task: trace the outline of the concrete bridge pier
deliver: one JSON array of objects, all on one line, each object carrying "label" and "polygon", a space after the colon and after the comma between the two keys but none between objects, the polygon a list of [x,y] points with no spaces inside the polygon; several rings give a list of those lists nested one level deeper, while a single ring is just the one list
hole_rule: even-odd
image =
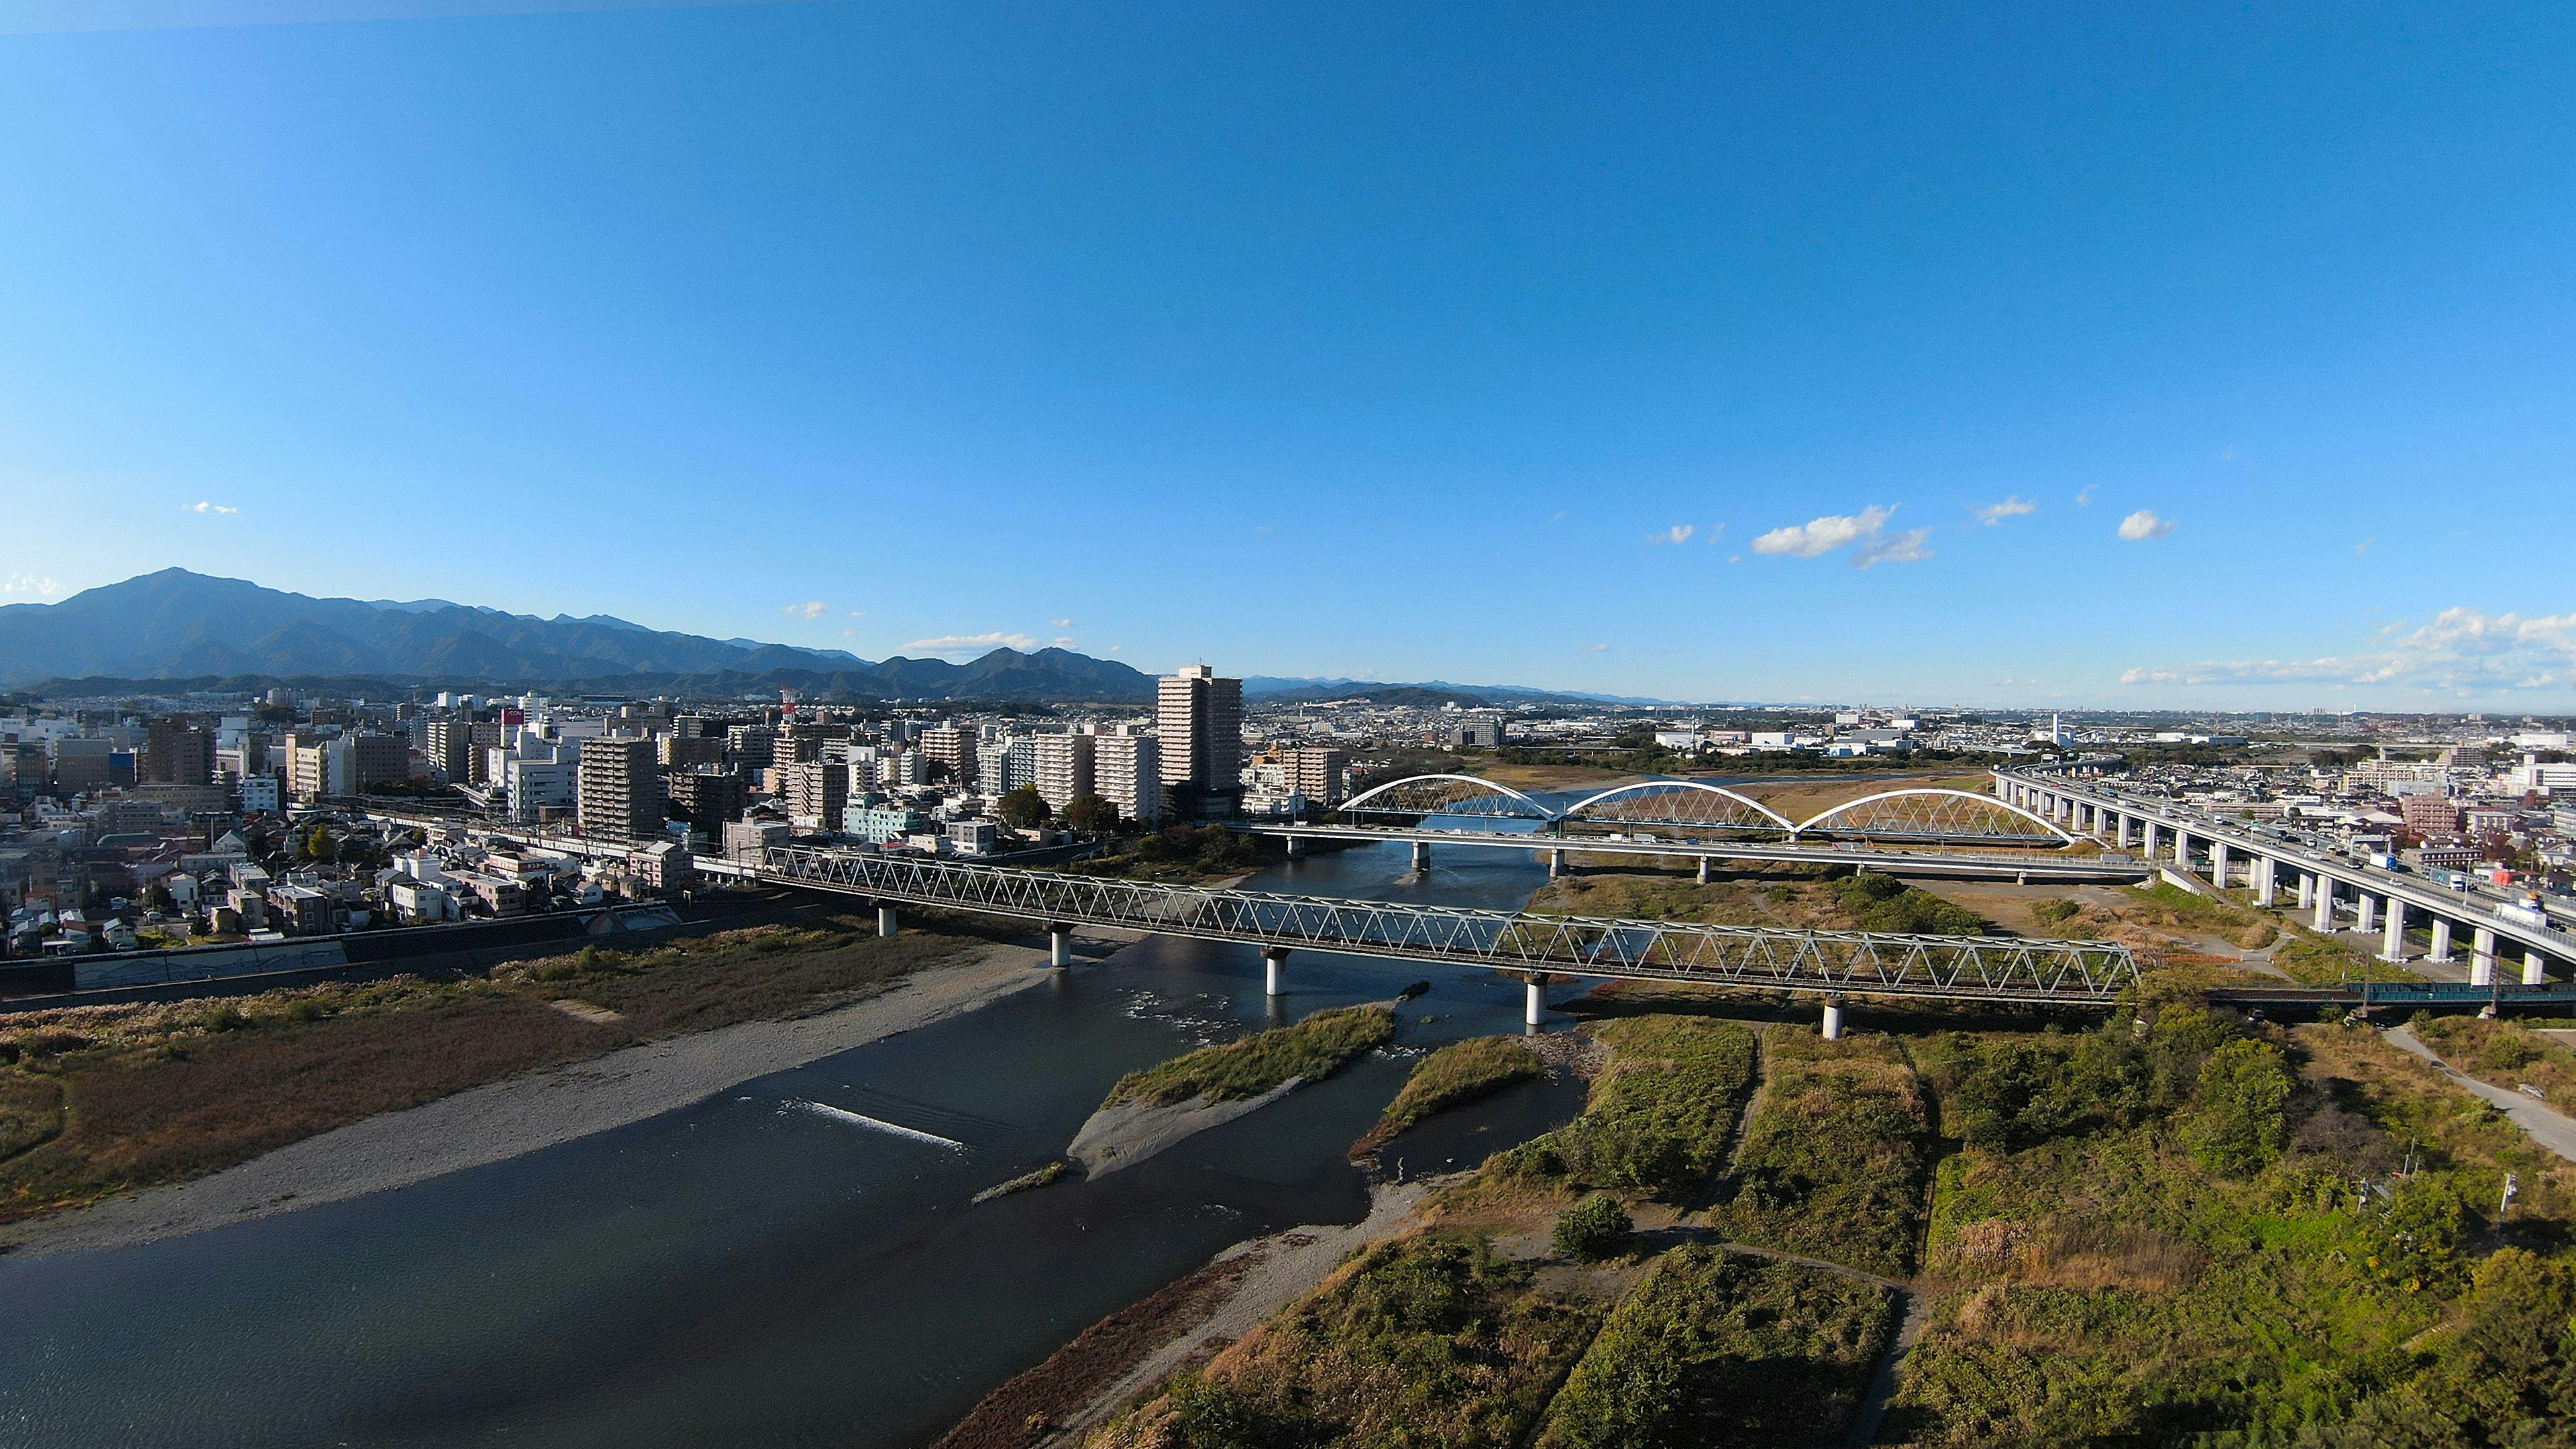
[{"label": "concrete bridge pier", "polygon": [[1265,969],[1265,996],[1274,998],[1284,996],[1284,965],[1290,953],[1285,947],[1269,947],[1261,951]]},{"label": "concrete bridge pier", "polygon": [[1431,849],[1428,841],[1416,841],[1411,843],[1410,857],[1411,861],[1411,870],[1415,873],[1425,873],[1430,869]]},{"label": "concrete bridge pier", "polygon": [[1547,984],[1550,978],[1543,973],[1531,975],[1525,978],[1525,1008],[1524,1017],[1525,1027],[1534,1030],[1543,1024],[1547,1010]]},{"label": "concrete bridge pier", "polygon": [[2378,924],[2377,898],[2364,891],[2357,895],[2356,908],[2356,929],[2366,933],[2376,929]]},{"label": "concrete bridge pier", "polygon": [[2269,909],[2276,904],[2276,891],[2277,863],[2269,857],[2257,855],[2250,866],[2259,907]]},{"label": "concrete bridge pier", "polygon": [[2446,918],[2436,915],[2431,922],[2431,942],[2427,960],[2436,963],[2449,963],[2452,959],[2452,923]]},{"label": "concrete bridge pier", "polygon": [[2226,842],[2213,839],[2210,852],[2212,884],[2222,892],[2229,886],[2230,852]]},{"label": "concrete bridge pier", "polygon": [[1284,837],[1285,855],[1287,859],[1294,860],[1303,858],[1307,852],[1307,844],[1303,836],[1289,835]]},{"label": "concrete bridge pier", "polygon": [[1844,998],[1838,995],[1830,995],[1825,998],[1821,1028],[1821,1034],[1824,1040],[1840,1040],[1844,1031]]},{"label": "concrete bridge pier", "polygon": [[2133,818],[2124,813],[2115,813],[2114,822],[2117,849],[2126,850],[2132,845]]},{"label": "concrete bridge pier", "polygon": [[1049,965],[1057,969],[1067,969],[1072,964],[1071,951],[1074,930],[1068,925],[1049,925]]},{"label": "concrete bridge pier", "polygon": [[2524,964],[2522,984],[2528,987],[2546,986],[2547,982],[2545,971],[2546,957],[2537,949],[2527,946],[2524,949]]},{"label": "concrete bridge pier", "polygon": [[2315,879],[2315,889],[2313,893],[2313,911],[2312,928],[2321,933],[2329,933],[2334,929],[2333,912],[2335,886],[2331,878],[2318,875]]},{"label": "concrete bridge pier", "polygon": [[2473,936],[2469,984],[2479,986],[2491,986],[2495,984],[2495,933],[2490,927],[2476,927]]},{"label": "concrete bridge pier", "polygon": [[2298,877],[2298,887],[2296,904],[2298,909],[2306,910],[2311,908],[2316,877],[2303,871]]},{"label": "concrete bridge pier", "polygon": [[1546,852],[1548,875],[1551,880],[1559,878],[1566,868],[1566,852],[1561,849],[1551,849]]},{"label": "concrete bridge pier", "polygon": [[2159,825],[2153,820],[2143,821],[2142,854],[2150,864],[2159,858]]},{"label": "concrete bridge pier", "polygon": [[2385,929],[2381,959],[2393,963],[2401,963],[2408,959],[2405,944],[2406,905],[2393,894],[2385,899]]},{"label": "concrete bridge pier", "polygon": [[877,907],[877,933],[880,938],[890,938],[898,935],[899,925],[896,907],[891,904],[880,903]]},{"label": "concrete bridge pier", "polygon": [[1703,854],[1697,859],[1697,884],[1704,886],[1710,883],[1710,857]]}]

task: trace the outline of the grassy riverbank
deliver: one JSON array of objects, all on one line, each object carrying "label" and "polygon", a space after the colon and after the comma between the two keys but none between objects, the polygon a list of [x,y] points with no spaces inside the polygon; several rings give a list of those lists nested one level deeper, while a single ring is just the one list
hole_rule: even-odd
[{"label": "grassy riverbank", "polygon": [[1422,1058],[1372,1129],[1353,1146],[1353,1156],[1372,1150],[1432,1115],[1483,1098],[1514,1083],[1544,1075],[1547,1068],[1538,1056],[1514,1037],[1483,1037],[1452,1043]]},{"label": "grassy riverbank", "polygon": [[11,1018],[0,1029],[0,1221],[14,1221],[110,1194],[203,1175],[330,1129],[525,1071],[589,1057],[634,1041],[822,1009],[882,991],[912,972],[978,947],[977,940],[918,932],[881,940],[867,921],[833,918],[791,926],[766,926],[680,941],[633,953],[584,951],[500,968],[487,977],[326,984],[223,999],[60,1009]]},{"label": "grassy riverbank", "polygon": [[[1529,1444],[1545,1449],[1840,1442],[1900,1317],[1895,1277],[1923,1315],[1924,1335],[1901,1361],[1879,1442],[1933,1446],[2551,1444],[2576,1402],[2576,1169],[2366,1027],[2265,1025],[2173,1001],[2089,1031],[1916,1031],[1828,1043],[1784,1026],[1764,1034],[1711,1018],[1633,1016],[1593,1024],[1613,1053],[1582,1118],[1441,1189],[1417,1236],[1384,1245],[1196,1371],[1172,1379],[1091,1436],[1088,1449]],[[1601,1261],[1562,1261],[1551,1244],[1557,1216],[1608,1191],[1638,1226]],[[2509,1024],[2426,1027],[2488,1071],[2536,1074],[2555,1063]],[[2507,1172],[2520,1188],[2509,1211],[2495,1210]],[[1801,1255],[1774,1260],[1717,1238]],[[1739,1148],[1732,1129],[1759,1081]]]},{"label": "grassy riverbank", "polygon": [[1386,1007],[1370,1005],[1320,1012],[1290,1026],[1270,1029],[1233,1041],[1201,1049],[1126,1075],[1113,1088],[1102,1105],[1168,1106],[1203,1097],[1213,1101],[1237,1101],[1257,1097],[1296,1077],[1312,1082],[1330,1075],[1351,1059],[1393,1038],[1394,1013]]}]

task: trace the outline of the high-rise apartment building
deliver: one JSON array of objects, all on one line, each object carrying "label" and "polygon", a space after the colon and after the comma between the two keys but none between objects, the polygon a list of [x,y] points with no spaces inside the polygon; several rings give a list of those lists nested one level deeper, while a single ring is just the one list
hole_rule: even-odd
[{"label": "high-rise apartment building", "polygon": [[1080,734],[1048,734],[1034,737],[1034,786],[1052,810],[1060,812],[1073,800],[1095,792],[1094,761],[1094,737]]},{"label": "high-rise apartment building", "polygon": [[1241,800],[1241,679],[1216,678],[1210,665],[1192,665],[1157,680],[1157,717],[1161,779],[1168,804],[1175,813],[1200,818],[1221,818],[1232,813]]},{"label": "high-rise apartment building", "polygon": [[432,718],[423,725],[422,751],[437,778],[452,784],[472,783],[477,776],[476,757],[478,752],[473,721],[459,718]]},{"label": "high-rise apartment building", "polygon": [[2426,792],[2403,795],[2399,799],[2400,810],[2408,828],[2420,835],[2429,836],[2450,834],[2458,831],[2461,823],[2461,813],[2458,804],[2443,794]]},{"label": "high-rise apartment building", "polygon": [[722,739],[702,736],[683,736],[674,734],[659,737],[657,744],[658,762],[665,771],[686,771],[703,765],[721,765],[724,759],[725,743]]},{"label": "high-rise apartment building", "polygon": [[404,781],[410,778],[410,741],[407,735],[364,733],[344,737],[351,756],[349,789],[351,793],[363,793],[373,784]]},{"label": "high-rise apartment building", "polygon": [[210,732],[177,719],[155,719],[148,725],[144,750],[137,777],[141,782],[192,785],[205,785],[212,779],[213,743]]},{"label": "high-rise apartment building", "polygon": [[1348,794],[1348,756],[1343,750],[1300,746],[1283,752],[1285,783],[1289,789],[1303,796],[1310,805],[1328,808],[1339,804]]},{"label": "high-rise apartment building", "polygon": [[733,725],[726,729],[726,750],[730,763],[747,775],[776,763],[775,753],[776,731],[768,725]]},{"label": "high-rise apartment building", "polygon": [[1160,819],[1165,814],[1157,736],[1123,725],[1116,732],[1096,737],[1093,743],[1093,792],[1117,807],[1122,818],[1149,821]]},{"label": "high-rise apartment building", "polygon": [[925,759],[945,768],[947,780],[962,786],[975,784],[978,773],[977,737],[973,730],[946,725],[923,731],[919,740],[920,751]]},{"label": "high-rise apartment building", "polygon": [[741,818],[746,796],[746,784],[741,776],[711,765],[666,773],[665,784],[670,803],[684,812],[692,828],[720,839],[725,825]]},{"label": "high-rise apartment building", "polygon": [[578,820],[585,838],[631,844],[655,842],[664,838],[664,791],[652,739],[633,737],[597,737],[580,740],[578,800]]},{"label": "high-rise apartment building", "polygon": [[816,760],[773,766],[779,802],[799,829],[827,831],[836,827],[848,800],[849,766]]}]

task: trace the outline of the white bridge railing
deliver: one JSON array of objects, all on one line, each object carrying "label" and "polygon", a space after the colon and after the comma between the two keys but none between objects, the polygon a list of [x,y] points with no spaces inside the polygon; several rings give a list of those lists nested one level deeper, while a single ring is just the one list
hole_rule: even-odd
[{"label": "white bridge railing", "polygon": [[2107,1005],[2137,980],[2138,966],[2126,947],[2104,942],[1813,931],[1550,915],[1204,888],[791,845],[768,849],[759,874],[766,880],[863,896],[882,903],[922,904],[1053,924],[1109,926],[1210,940],[1492,968],[1522,974],[1693,981],[1802,992]]}]

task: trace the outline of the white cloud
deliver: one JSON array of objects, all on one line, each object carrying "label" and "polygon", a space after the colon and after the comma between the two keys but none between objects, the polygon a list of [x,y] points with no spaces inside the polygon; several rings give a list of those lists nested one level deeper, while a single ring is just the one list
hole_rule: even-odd
[{"label": "white cloud", "polygon": [[799,616],[809,620],[820,618],[829,608],[823,601],[816,600],[782,605],[779,612],[793,616]]},{"label": "white cloud", "polygon": [[1686,523],[1678,523],[1661,532],[1647,535],[1647,541],[1651,544],[1679,544],[1687,542],[1695,531],[1694,526]]},{"label": "white cloud", "polygon": [[1867,568],[1878,564],[1916,561],[1933,556],[1925,545],[1931,531],[1927,528],[1888,535],[1884,527],[1895,511],[1895,507],[1872,505],[1854,516],[1821,516],[1805,524],[1776,529],[1756,537],[1750,545],[1755,553],[1812,559],[1845,546],[1852,549],[1850,560],[1854,567]]},{"label": "white cloud", "polygon": [[41,597],[50,597],[60,592],[61,587],[57,581],[49,577],[42,578],[26,574],[10,574],[4,581],[0,581],[0,594],[31,594]]},{"label": "white cloud", "polygon": [[1072,620],[1068,618],[1058,618],[1049,620],[1050,627],[1065,628],[1072,626]]},{"label": "white cloud", "polygon": [[2370,548],[2376,541],[2375,537],[2364,540],[2355,546],[2354,551],[2356,556],[2365,555]]},{"label": "white cloud", "polygon": [[1583,646],[1580,652],[1589,653],[1607,652],[1610,647],[1607,643],[1596,643]]},{"label": "white cloud", "polygon": [[2412,629],[2396,624],[2383,629],[2384,648],[2315,658],[2209,661],[2162,668],[2135,667],[2122,673],[2121,683],[2216,686],[2304,683],[2332,687],[2377,686],[2429,694],[2472,696],[2504,690],[2545,688],[2576,674],[2576,612],[2527,618],[2512,612],[2495,615],[2457,606]]},{"label": "white cloud", "polygon": [[1972,511],[1985,526],[1995,526],[2008,517],[2032,514],[2037,511],[2035,503],[2014,495],[2000,502],[1975,507]]},{"label": "white cloud", "polygon": [[1038,639],[1023,633],[997,632],[967,636],[941,636],[913,641],[901,646],[901,652],[940,655],[980,655],[998,648],[1009,648],[1025,652],[1040,647]]},{"label": "white cloud", "polygon": [[2098,485],[2092,485],[2088,484],[2075,495],[2074,501],[2078,507],[2088,507],[2093,500]]},{"label": "white cloud", "polygon": [[862,618],[867,616],[867,611],[863,610],[851,610],[847,612],[847,616],[851,618]]},{"label": "white cloud", "polygon": [[1072,636],[1057,636],[1050,641],[1052,647],[1070,649],[1075,647],[1076,641]]},{"label": "white cloud", "polygon": [[239,508],[201,501],[190,505],[183,505],[183,509],[200,515],[234,515],[239,513]]},{"label": "white cloud", "polygon": [[1854,549],[1851,560],[1854,567],[1865,569],[1881,563],[1898,563],[1918,561],[1932,557],[1932,551],[1925,546],[1931,530],[1926,527],[1899,534],[1872,536]]},{"label": "white cloud", "polygon": [[2129,541],[2149,541],[2163,538],[2171,532],[2174,526],[2172,521],[2162,518],[2151,510],[2139,510],[2126,516],[2118,526],[2117,533],[2121,539]]}]

